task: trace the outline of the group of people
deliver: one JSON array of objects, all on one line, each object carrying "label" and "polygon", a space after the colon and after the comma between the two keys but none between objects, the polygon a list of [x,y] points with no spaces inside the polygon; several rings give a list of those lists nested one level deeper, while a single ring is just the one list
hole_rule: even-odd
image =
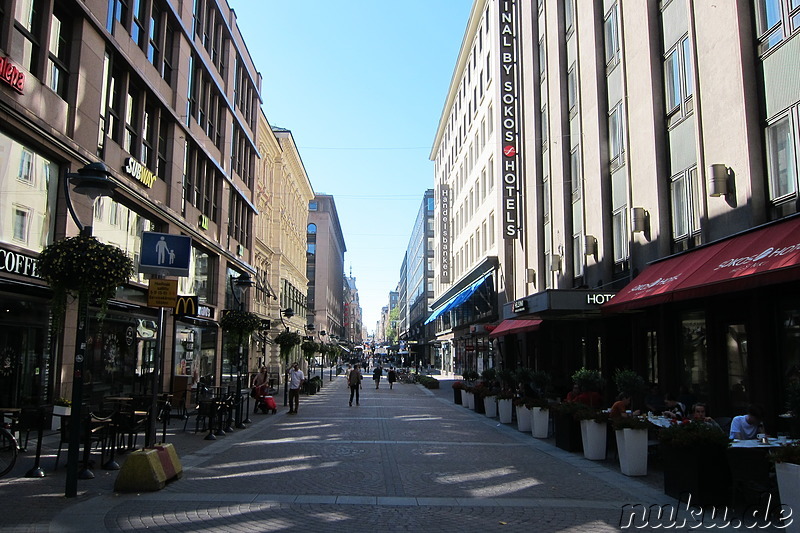
[{"label": "group of people", "polygon": [[[360,396],[359,392],[362,387],[363,376],[361,372],[360,365],[356,364],[352,368],[348,364],[348,370],[346,374],[348,384],[350,391],[349,405],[352,406],[354,397],[357,405],[360,405]],[[375,388],[378,389],[383,372],[383,370],[380,366],[376,366],[373,372],[373,379],[375,383]],[[392,390],[394,384],[397,380],[397,374],[394,368],[392,366],[387,373],[387,380]]]},{"label": "group of people", "polygon": [[[700,402],[693,402],[688,413],[685,403],[679,400],[674,394],[668,393],[661,398],[653,394],[654,390],[645,398],[646,406],[651,413],[659,413],[663,416],[679,421],[688,419],[695,422],[703,423],[724,432],[719,423],[709,416],[707,404]],[[765,434],[763,409],[759,406],[754,404],[749,406],[746,414],[732,417],[729,433],[729,439],[745,440],[756,439],[760,434]],[[609,418],[615,419],[641,415],[640,410],[631,410],[631,395],[626,393],[620,393],[609,411]],[[597,405],[601,398],[599,393],[581,391],[576,383],[567,395],[565,401],[582,403],[593,406]]]}]

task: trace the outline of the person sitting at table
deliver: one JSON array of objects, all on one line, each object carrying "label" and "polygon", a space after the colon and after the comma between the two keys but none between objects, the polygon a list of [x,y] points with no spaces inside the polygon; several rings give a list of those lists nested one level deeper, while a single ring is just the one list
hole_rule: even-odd
[{"label": "person sitting at table", "polygon": [[763,421],[763,411],[761,407],[757,405],[751,404],[748,408],[746,415],[735,416],[732,420],[730,430],[729,438],[740,440],[749,440],[757,438],[757,434],[765,433]]},{"label": "person sitting at table", "polygon": [[691,420],[694,422],[704,423],[705,424],[715,428],[722,432],[723,430],[715,420],[707,415],[707,407],[705,403],[699,402],[693,405],[691,412]]},{"label": "person sitting at table", "polygon": [[654,413],[660,413],[665,409],[664,397],[661,393],[657,384],[653,383],[650,386],[648,394],[645,397],[645,405],[648,411]]},{"label": "person sitting at table", "polygon": [[576,402],[581,393],[579,385],[576,382],[573,386],[571,391],[567,393],[566,397],[565,402]]},{"label": "person sitting at table", "polygon": [[668,393],[664,397],[665,408],[661,415],[678,420],[685,418],[686,410],[685,405],[678,401],[674,394]]},{"label": "person sitting at table", "polygon": [[609,414],[609,418],[612,419],[625,418],[631,416],[638,416],[641,412],[638,410],[628,413],[628,408],[630,407],[631,397],[629,394],[623,392],[618,395],[617,400],[611,407]]}]

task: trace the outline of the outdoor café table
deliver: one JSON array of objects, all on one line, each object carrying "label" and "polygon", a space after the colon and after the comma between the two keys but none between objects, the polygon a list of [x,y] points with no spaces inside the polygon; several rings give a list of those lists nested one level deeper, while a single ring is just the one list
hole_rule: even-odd
[{"label": "outdoor caf\u00e9 table", "polygon": [[[755,439],[749,440],[733,440],[727,451],[727,457],[731,476],[734,501],[735,506],[740,503],[748,505],[758,504],[766,493],[777,495],[777,488],[771,475],[773,466],[769,458],[769,450],[778,448],[781,444],[773,438],[766,445]],[[778,498],[774,496],[773,501],[777,502]]]},{"label": "outdoor caf\u00e9 table", "polygon": [[667,417],[662,417],[664,416],[658,417],[654,416],[652,417],[648,416],[647,419],[650,423],[660,428],[666,428],[670,427],[671,423],[671,419]]}]

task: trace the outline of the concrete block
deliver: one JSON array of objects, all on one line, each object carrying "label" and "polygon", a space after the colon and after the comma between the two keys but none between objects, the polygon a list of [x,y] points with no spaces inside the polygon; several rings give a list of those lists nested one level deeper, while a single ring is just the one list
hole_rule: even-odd
[{"label": "concrete block", "polygon": [[131,452],[121,467],[114,486],[114,490],[120,492],[133,492],[156,491],[165,487],[167,477],[156,449],[146,449]]}]

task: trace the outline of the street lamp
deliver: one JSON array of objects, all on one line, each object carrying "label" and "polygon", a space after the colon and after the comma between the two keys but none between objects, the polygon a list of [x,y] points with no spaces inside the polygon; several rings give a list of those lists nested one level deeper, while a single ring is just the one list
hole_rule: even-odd
[{"label": "street lamp", "polygon": [[[282,324],[288,333],[289,329],[284,320],[284,317],[291,319],[294,315],[294,309],[286,307],[288,308],[279,311],[279,317]],[[287,356],[287,360],[285,366],[284,393],[284,401],[283,405],[288,407],[288,380],[289,376],[288,359],[288,353]]]},{"label": "street lamp", "polygon": [[[246,426],[242,419],[242,404],[241,400],[242,394],[242,376],[243,354],[243,337],[241,331],[239,337],[237,365],[236,400],[235,425],[237,429],[244,429]],[[243,311],[245,306],[240,297],[237,297],[237,291],[243,297],[246,290],[255,284],[251,277],[245,271],[237,277],[229,276],[229,283],[234,302],[238,310]]]},{"label": "street lamp", "polygon": [[[78,465],[81,436],[81,420],[83,397],[83,372],[86,349],[86,331],[88,324],[88,296],[81,293],[78,299],[78,316],[75,340],[75,351],[72,388],[72,409],[69,420],[69,433],[65,497],[77,497],[77,479],[93,479],[94,475],[85,463],[83,469],[79,474]],[[78,227],[82,236],[92,236],[92,226],[82,224],[73,207],[69,182],[73,182],[75,193],[87,196],[93,203],[97,197],[104,196],[112,197],[116,185],[108,178],[112,175],[103,162],[94,162],[83,167],[76,173],[67,173],[63,182],[66,205],[72,219]]]}]

